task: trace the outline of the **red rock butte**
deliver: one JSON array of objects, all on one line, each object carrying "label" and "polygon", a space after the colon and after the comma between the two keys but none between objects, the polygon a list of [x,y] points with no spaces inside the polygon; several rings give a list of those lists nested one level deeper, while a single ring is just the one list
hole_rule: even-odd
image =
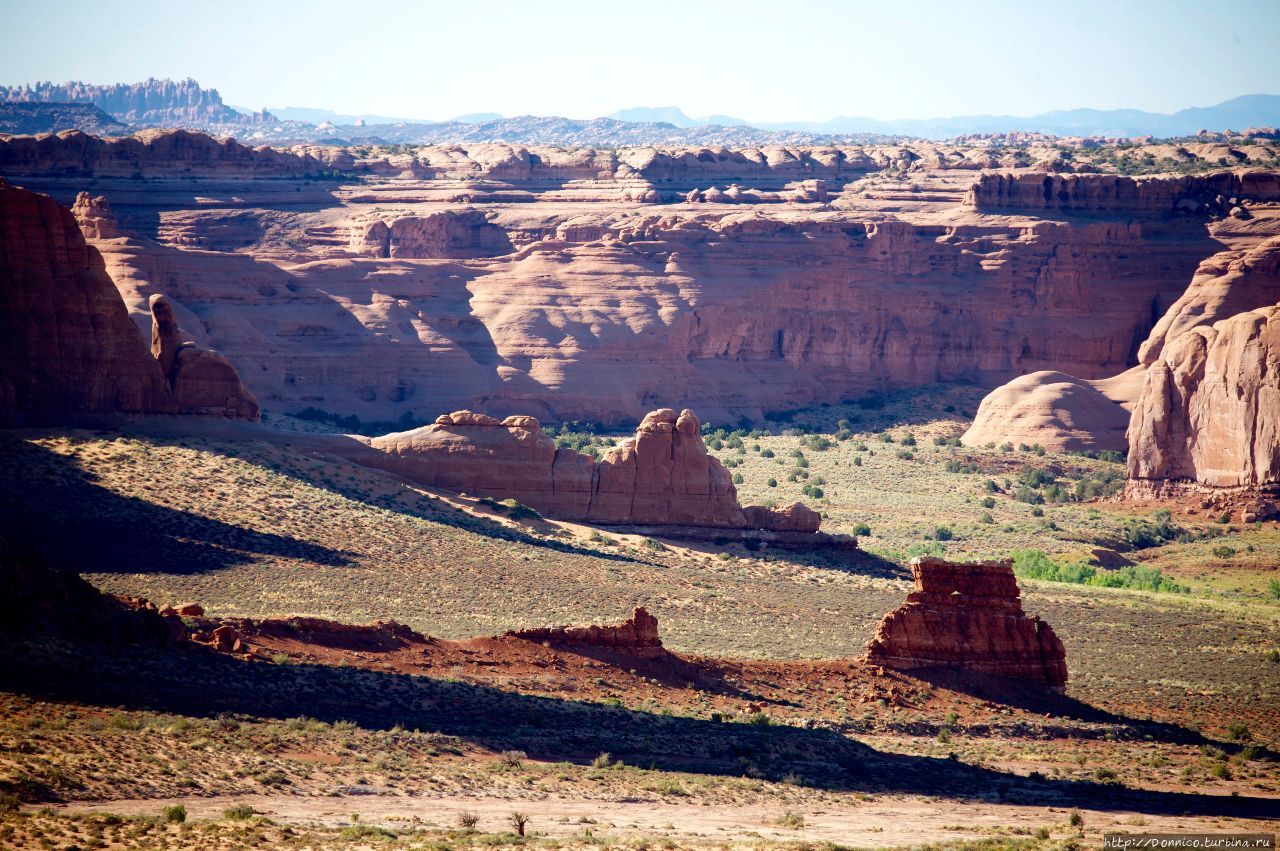
[{"label": "red rock butte", "polygon": [[898,670],[948,668],[984,675],[1035,682],[1054,687],[1064,686],[1068,678],[1065,649],[1048,624],[1024,613],[1010,561],[955,563],[932,557],[918,557],[911,563],[916,589],[908,594],[907,603],[886,615],[868,646],[867,661]]}]

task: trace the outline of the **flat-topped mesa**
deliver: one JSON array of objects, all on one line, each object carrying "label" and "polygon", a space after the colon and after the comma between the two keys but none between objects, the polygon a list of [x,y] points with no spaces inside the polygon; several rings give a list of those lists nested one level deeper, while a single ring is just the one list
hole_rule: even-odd
[{"label": "flat-topped mesa", "polygon": [[1280,201],[1280,175],[1270,171],[1253,170],[1239,172],[1225,171],[1202,175],[1125,177],[1111,174],[984,173],[970,188],[965,199],[965,205],[980,210],[1011,210],[1023,212],[1053,211],[1107,214],[1114,213],[1156,215],[1210,213],[1247,215],[1241,202]]},{"label": "flat-topped mesa", "polygon": [[799,504],[780,509],[739,505],[730,472],[706,450],[697,416],[690,410],[659,409],[646,415],[634,435],[606,452],[599,462],[570,448],[558,448],[533,416],[511,416],[503,420],[466,410],[440,416],[432,426],[361,440],[382,454],[363,455],[355,460],[402,475],[426,485],[481,496],[513,498],[553,518],[611,525],[708,527],[724,529],[763,529],[784,532],[817,532],[821,519],[819,513]]},{"label": "flat-topped mesa", "polygon": [[554,647],[588,647],[622,652],[642,658],[659,658],[665,653],[659,634],[657,618],[642,607],[637,607],[630,619],[614,625],[560,626],[507,631],[503,637],[517,638],[537,643],[547,643]]},{"label": "flat-topped mesa", "polygon": [[955,563],[932,557],[917,557],[911,565],[916,585],[904,605],[886,615],[868,646],[867,661],[898,670],[951,668],[978,674],[1033,681],[1055,687],[1065,686],[1068,676],[1063,645],[1048,624],[1024,613],[1010,561]]}]

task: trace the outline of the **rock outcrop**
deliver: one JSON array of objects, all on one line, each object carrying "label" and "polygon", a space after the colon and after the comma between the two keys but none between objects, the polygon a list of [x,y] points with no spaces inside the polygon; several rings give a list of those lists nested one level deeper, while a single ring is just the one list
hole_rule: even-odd
[{"label": "rock outcrop", "polygon": [[994,390],[982,400],[973,423],[961,438],[963,445],[972,447],[1010,442],[1016,444],[1040,445],[1050,451],[1124,451],[1127,445],[1125,434],[1129,421],[1129,411],[1088,382],[1060,372],[1040,371],[1020,377]]},{"label": "rock outcrop", "polygon": [[244,386],[235,367],[224,357],[216,352],[198,347],[194,342],[184,341],[171,304],[163,294],[154,294],[150,300],[153,327],[151,353],[161,367],[176,399],[179,413],[222,416],[256,421],[260,415],[260,407],[256,399]]},{"label": "rock outcrop", "polygon": [[867,650],[867,660],[872,663],[899,670],[950,668],[978,674],[1031,681],[1055,687],[1064,686],[1068,678],[1065,649],[1048,624],[1024,613],[1011,562],[953,563],[931,557],[918,557],[911,563],[916,589],[909,593],[907,603],[885,616]]},{"label": "rock outcrop", "polygon": [[[155,356],[150,355],[95,247],[87,245],[75,215],[46,196],[0,183],[0,357],[0,423],[43,423],[89,421],[141,414],[211,414],[257,420],[259,405],[242,383],[234,366],[221,355],[181,341],[171,307],[161,295],[152,298]],[[75,210],[91,233],[111,233],[115,226],[105,202],[82,193]]]},{"label": "rock outcrop", "polygon": [[151,358],[96,250],[87,245],[71,212],[46,196],[0,183],[0,422],[61,422],[71,418],[118,414],[177,413],[177,404],[155,360]]},{"label": "rock outcrop", "polygon": [[599,461],[569,448],[558,448],[533,416],[511,416],[503,420],[464,410],[440,416],[432,425],[410,431],[359,440],[378,451],[355,459],[385,469],[427,485],[474,495],[515,499],[551,517],[610,525],[708,527],[730,529],[760,528],[781,531],[817,532],[821,517],[817,513],[799,504],[780,510],[739,506],[731,475],[706,448],[697,416],[689,410],[658,409],[645,416],[634,436],[606,452]]},{"label": "rock outcrop", "polygon": [[503,637],[521,639],[537,643],[546,643],[558,648],[592,648],[623,653],[641,658],[659,658],[665,654],[658,628],[658,620],[643,607],[637,607],[630,619],[614,625],[564,626],[526,629],[506,632]]},{"label": "rock outcrop", "polygon": [[1130,489],[1134,491],[1157,489],[1161,482],[1185,482],[1216,488],[1275,488],[1280,485],[1280,305],[1244,312],[1209,326],[1195,327],[1165,345],[1159,357],[1147,370],[1146,380],[1128,429]]},{"label": "rock outcrop", "polygon": [[513,248],[503,228],[489,222],[484,213],[473,209],[444,211],[425,216],[407,216],[392,220],[389,225],[381,219],[358,225],[351,234],[350,243],[353,251],[372,257],[414,259],[447,258],[458,259],[488,257],[509,253]]},{"label": "rock outcrop", "polygon": [[965,205],[982,210],[1052,211],[1085,213],[1166,215],[1207,212],[1214,209],[1225,214],[1238,205],[1239,200],[1272,202],[1280,200],[1280,174],[1271,171],[1252,170],[1239,172],[1224,171],[1205,175],[1132,177],[1108,174],[987,173],[978,178],[966,196]]}]

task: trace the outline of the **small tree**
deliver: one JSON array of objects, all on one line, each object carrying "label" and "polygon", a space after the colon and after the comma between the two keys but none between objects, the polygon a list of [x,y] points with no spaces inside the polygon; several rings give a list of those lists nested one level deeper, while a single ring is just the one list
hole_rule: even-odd
[{"label": "small tree", "polygon": [[515,833],[521,837],[525,836],[526,827],[529,821],[529,815],[518,811],[510,814],[509,820]]}]

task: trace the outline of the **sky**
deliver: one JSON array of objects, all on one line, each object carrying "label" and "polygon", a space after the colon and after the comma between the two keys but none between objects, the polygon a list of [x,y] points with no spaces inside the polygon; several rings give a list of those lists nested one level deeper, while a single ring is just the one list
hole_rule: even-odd
[{"label": "sky", "polygon": [[1242,94],[1280,93],[1280,0],[1058,0],[963,0],[910,2],[703,0],[628,2],[561,0],[340,1],[218,0],[214,3],[80,0],[0,0],[0,84],[77,80],[98,83],[191,77],[220,91],[226,103],[251,108],[294,106],[437,120],[477,111],[591,118],[634,106],[678,106],[691,116],[722,114],[756,122],[822,120],[841,115],[891,119],[980,114],[1027,115],[1068,108],[1135,108],[1161,112],[1214,104]]}]

